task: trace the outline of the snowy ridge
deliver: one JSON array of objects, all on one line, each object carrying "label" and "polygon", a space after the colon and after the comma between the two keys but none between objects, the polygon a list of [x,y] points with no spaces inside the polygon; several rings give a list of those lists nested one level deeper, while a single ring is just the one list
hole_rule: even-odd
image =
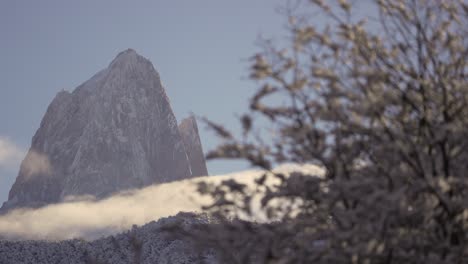
[{"label": "snowy ridge", "polygon": [[[57,263],[62,264],[100,263],[105,264],[118,263],[218,263],[211,249],[206,248],[201,251],[195,251],[192,242],[187,238],[181,237],[175,238],[164,231],[166,227],[190,229],[199,224],[212,223],[212,219],[203,214],[185,213],[176,213],[181,211],[190,212],[201,212],[201,206],[213,202],[196,196],[195,187],[197,182],[219,183],[224,180],[233,179],[255,189],[255,181],[263,175],[262,171],[250,170],[225,175],[202,177],[148,187],[135,193],[122,194],[113,201],[77,202],[32,210],[16,210],[5,216],[0,216],[0,264],[25,263]],[[322,168],[309,164],[298,165],[294,164],[285,164],[274,170],[289,176],[293,172],[302,172],[308,175],[319,177],[325,173]],[[90,242],[80,239],[63,240],[64,237],[80,237],[88,239],[100,238]],[[39,240],[35,241],[10,241],[16,239],[30,239],[39,237],[50,241]],[[116,223],[125,223],[119,231],[128,230],[116,235]],[[147,207],[138,208],[134,201],[144,201]],[[78,227],[69,222],[77,219],[82,226]],[[265,183],[272,187],[278,183],[268,180]],[[103,221],[92,222],[92,218],[104,217]],[[57,222],[50,231],[47,222]],[[160,206],[154,205],[154,199],[162,201]],[[135,224],[149,223],[139,227],[130,227]],[[66,219],[70,210],[74,213],[70,219]],[[256,222],[261,223],[266,220],[255,217]],[[93,223],[91,228],[85,225],[87,221]],[[112,213],[106,219],[107,209]],[[156,223],[147,218],[159,219]],[[123,206],[127,203],[133,210]],[[93,210],[88,208],[98,206]]]},{"label": "snowy ridge", "polygon": [[[133,224],[142,225],[151,221],[174,215],[180,212],[203,212],[202,207],[213,202],[211,197],[200,195],[197,191],[197,186],[199,182],[218,184],[226,180],[234,180],[252,188],[256,187],[255,181],[261,177],[264,172],[257,170],[249,170],[223,175],[199,177],[167,183],[154,185],[137,190],[123,192],[102,200],[96,200],[93,196],[69,197],[65,203],[51,205],[36,209],[22,209],[12,210],[7,214],[0,217],[0,237],[11,240],[21,239],[48,240],[63,240],[77,238],[95,239],[108,235],[112,235],[130,229]],[[319,176],[324,174],[323,169],[313,165],[294,166],[290,165],[283,165],[274,170],[287,175],[296,170],[305,174]],[[262,212],[255,212],[248,220],[254,220],[258,222],[269,221]],[[276,182],[272,179],[266,181],[272,191],[275,187]]]},{"label": "snowy ridge", "polygon": [[160,263],[185,264],[192,263],[217,263],[215,258],[208,249],[203,252],[196,252],[190,241],[182,239],[176,239],[163,230],[164,226],[176,224],[184,228],[189,228],[194,224],[208,223],[208,219],[203,216],[197,216],[192,214],[182,213],[176,216],[162,219],[156,222],[152,222],[140,227],[135,226],[127,232],[89,242],[78,239],[54,242],[40,241],[0,241],[0,264],[47,264],[51,263],[62,264],[86,264],[91,263],[120,264],[137,263],[141,264]]}]

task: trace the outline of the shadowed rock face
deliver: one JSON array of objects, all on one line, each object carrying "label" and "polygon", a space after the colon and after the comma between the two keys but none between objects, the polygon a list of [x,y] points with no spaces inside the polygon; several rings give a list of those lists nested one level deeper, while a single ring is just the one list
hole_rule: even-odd
[{"label": "shadowed rock face", "polygon": [[[51,203],[59,202],[70,196],[90,195],[101,198],[118,191],[187,178],[191,176],[189,159],[193,155],[187,153],[166,93],[160,82],[160,78],[150,61],[139,55],[133,50],[129,49],[120,53],[107,68],[101,71],[70,93],[66,91],[59,92],[50,104],[38,130],[32,140],[31,148],[22,163],[16,181],[10,191],[8,200],[3,206],[3,210],[18,207],[36,207]],[[194,144],[185,142],[191,152]],[[200,143],[197,132],[197,140],[195,145]],[[183,133],[191,133],[184,129]]]},{"label": "shadowed rock face", "polygon": [[207,176],[208,173],[204,156],[200,139],[198,131],[198,128],[195,117],[191,116],[183,120],[182,121],[179,126],[179,131],[183,141],[187,154],[188,158],[190,162],[191,172],[192,176]]}]

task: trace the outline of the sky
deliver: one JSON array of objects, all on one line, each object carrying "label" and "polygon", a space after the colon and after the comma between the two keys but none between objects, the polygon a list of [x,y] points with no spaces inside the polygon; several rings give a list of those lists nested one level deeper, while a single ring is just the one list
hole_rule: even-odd
[{"label": "sky", "polygon": [[[275,0],[165,0],[85,0],[75,1],[53,0],[30,1],[22,0],[0,0],[0,199],[0,203],[5,200],[18,172],[19,164],[30,146],[31,141],[49,104],[57,92],[63,89],[71,91],[100,70],[105,68],[120,51],[130,48],[152,61],[160,75],[178,121],[192,113],[203,116],[234,129],[238,127],[237,117],[247,108],[247,100],[254,92],[256,84],[248,79],[248,58],[260,49],[255,42],[261,34],[266,37],[275,36],[282,31],[285,20],[274,9],[285,1]],[[207,163],[210,174],[221,174],[245,169],[247,165],[239,162],[225,161],[212,161]],[[205,151],[213,149],[219,141],[213,134],[206,130],[204,125],[199,123],[200,136]]]}]

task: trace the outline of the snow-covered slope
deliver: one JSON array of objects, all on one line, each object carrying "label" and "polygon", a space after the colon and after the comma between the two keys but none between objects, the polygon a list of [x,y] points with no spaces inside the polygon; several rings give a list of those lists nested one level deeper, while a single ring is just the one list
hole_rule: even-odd
[{"label": "snow-covered slope", "polygon": [[[102,200],[88,200],[84,196],[82,200],[70,201],[66,203],[50,205],[39,209],[22,209],[14,210],[0,217],[0,235],[7,239],[48,239],[57,240],[77,238],[95,239],[107,235],[113,234],[127,230],[134,224],[141,225],[160,218],[175,215],[180,212],[202,212],[201,207],[212,202],[210,197],[199,195],[197,191],[197,183],[201,181],[209,183],[220,183],[221,181],[233,179],[248,186],[254,186],[254,180],[263,175],[261,171],[252,170],[223,175],[196,178],[163,184],[150,186],[139,190],[127,191]],[[324,170],[312,165],[295,166],[289,165],[283,165],[276,170],[286,174],[292,171],[301,170],[313,175],[322,175]],[[264,221],[263,214],[254,214],[255,221]],[[274,182],[266,182],[273,188]]]},{"label": "snow-covered slope", "polygon": [[52,263],[59,264],[126,264],[130,263],[147,264],[157,263],[162,264],[217,263],[215,258],[209,250],[195,251],[191,241],[185,238],[176,238],[164,231],[164,227],[177,224],[180,228],[189,229],[194,224],[208,223],[206,217],[187,214],[180,214],[173,217],[165,218],[158,221],[149,223],[141,227],[134,227],[127,232],[89,242],[77,239],[57,242],[39,241],[0,241],[0,264],[48,264]]},{"label": "snow-covered slope", "polygon": [[111,62],[109,66],[78,87],[72,92],[60,91],[50,104],[38,130],[32,140],[31,148],[22,163],[17,179],[10,191],[8,200],[1,209],[8,209],[22,207],[36,207],[59,202],[75,196],[90,195],[99,199],[119,191],[147,186],[152,184],[184,179],[192,176],[190,170],[191,165],[166,93],[161,83],[159,75],[149,60],[137,54],[134,50],[129,49],[122,52]]},{"label": "snow-covered slope", "polygon": [[[43,264],[48,263],[71,264],[93,263],[218,263],[210,250],[195,251],[189,239],[181,237],[176,239],[162,230],[168,225],[191,230],[194,224],[207,223],[209,219],[205,216],[178,212],[199,212],[202,205],[211,202],[209,198],[199,196],[195,190],[198,182],[218,183],[232,179],[253,187],[255,180],[263,174],[261,171],[251,170],[231,174],[196,178],[148,187],[137,191],[122,193],[101,201],[78,201],[49,206],[45,208],[13,211],[4,216],[0,216],[0,264],[29,263]],[[308,174],[319,176],[324,173],[323,169],[312,165],[284,165],[275,170],[286,175],[294,171],[301,171]],[[24,239],[46,239],[50,241],[22,241]],[[274,181],[266,181],[273,189]],[[72,238],[84,238],[89,241],[80,239],[66,240]],[[133,224],[144,225],[136,228]],[[166,216],[177,215],[173,217]]]}]

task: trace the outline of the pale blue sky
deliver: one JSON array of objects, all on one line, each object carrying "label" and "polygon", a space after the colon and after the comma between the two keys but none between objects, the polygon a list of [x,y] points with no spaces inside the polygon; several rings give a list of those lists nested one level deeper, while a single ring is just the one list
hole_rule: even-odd
[{"label": "pale blue sky", "polygon": [[[282,0],[262,0],[165,0],[83,0],[77,1],[55,0],[28,1],[22,0],[0,0],[0,138],[6,138],[24,150],[29,148],[32,136],[37,129],[49,103],[60,89],[72,90],[101,69],[105,68],[119,51],[129,48],[150,59],[160,74],[178,120],[186,116],[191,112],[223,123],[230,127],[236,127],[235,114],[241,114],[246,106],[246,100],[257,86],[246,78],[248,65],[246,59],[259,50],[254,43],[260,33],[266,36],[278,35],[284,23],[283,18],[275,12],[275,8]],[[5,200],[19,168],[0,165],[0,202]],[[245,169],[245,164],[221,161],[207,163],[210,173],[216,174]],[[214,147],[217,140],[199,124],[205,151]]]}]

